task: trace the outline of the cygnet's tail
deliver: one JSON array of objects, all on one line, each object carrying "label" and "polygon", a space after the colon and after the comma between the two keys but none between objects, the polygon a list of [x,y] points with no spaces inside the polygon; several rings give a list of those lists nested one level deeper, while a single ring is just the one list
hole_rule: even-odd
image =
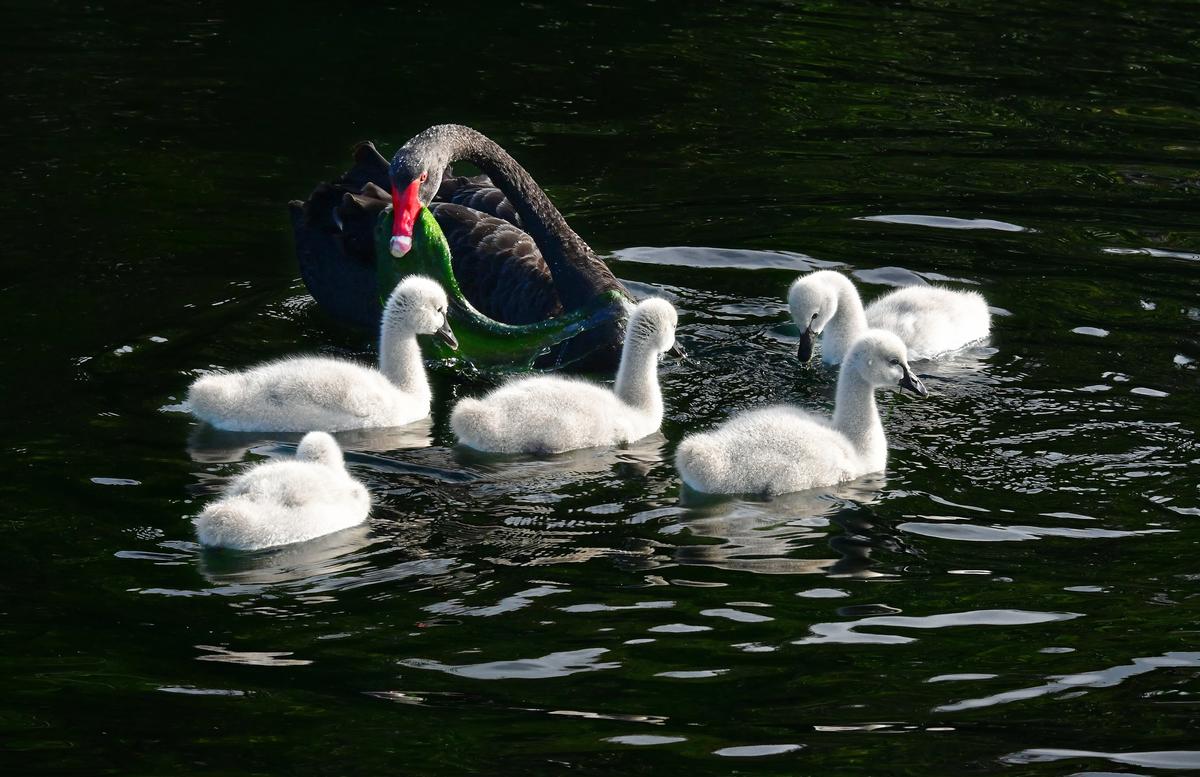
[{"label": "cygnet's tail", "polygon": [[686,438],[680,442],[675,454],[675,465],[685,483],[698,491],[712,493],[724,491],[721,485],[726,478],[730,465],[725,453],[709,434],[698,434]]},{"label": "cygnet's tail", "polygon": [[254,504],[243,498],[233,497],[209,504],[194,521],[199,541],[203,546],[237,549],[242,550],[262,547],[260,532],[262,519]]},{"label": "cygnet's tail", "polygon": [[342,452],[336,440],[327,432],[314,431],[308,433],[301,439],[296,452],[296,458],[300,460],[309,461],[340,469],[344,468],[344,460]]},{"label": "cygnet's tail", "polygon": [[472,447],[481,448],[491,448],[499,435],[499,411],[475,398],[466,397],[459,401],[452,412],[450,421],[451,427],[459,441]]},{"label": "cygnet's tail", "polygon": [[203,420],[216,425],[236,408],[238,395],[233,376],[221,374],[200,376],[188,389],[187,401],[192,413]]}]

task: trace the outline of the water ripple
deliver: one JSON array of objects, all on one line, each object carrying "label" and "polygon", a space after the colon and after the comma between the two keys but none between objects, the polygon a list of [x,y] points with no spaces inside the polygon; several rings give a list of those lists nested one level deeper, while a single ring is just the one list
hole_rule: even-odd
[{"label": "water ripple", "polygon": [[583,672],[598,671],[619,668],[620,662],[601,662],[596,659],[610,651],[605,648],[588,648],[578,650],[557,652],[536,658],[494,661],[471,664],[453,665],[434,660],[413,658],[399,660],[399,664],[410,668],[437,671],[461,677],[480,680],[524,679],[544,679],[562,677]]},{"label": "water ripple", "polygon": [[816,623],[810,626],[814,636],[796,640],[791,644],[802,645],[828,643],[851,644],[902,644],[914,642],[915,638],[898,635],[861,633],[855,629],[865,627],[889,627],[920,629],[935,629],[956,626],[1016,626],[1068,620],[1082,616],[1078,613],[1060,612],[1042,612],[1008,609],[978,610],[918,617],[904,616],[874,616],[847,622]]},{"label": "water ripple", "polygon": [[1065,675],[1054,676],[1044,684],[938,706],[934,711],[949,712],[980,708],[1030,699],[1066,691],[1076,691],[1080,688],[1103,688],[1116,686],[1128,679],[1163,668],[1200,667],[1200,652],[1169,652],[1159,656],[1134,658],[1131,663],[1094,671]]},{"label": "water ripple", "polygon": [[1118,764],[1163,769],[1200,769],[1200,751],[1155,751],[1122,753],[1046,748],[1025,749],[1005,756],[1001,760],[1005,763],[1014,765],[1051,762],[1070,759],[1091,758],[1105,759]]}]

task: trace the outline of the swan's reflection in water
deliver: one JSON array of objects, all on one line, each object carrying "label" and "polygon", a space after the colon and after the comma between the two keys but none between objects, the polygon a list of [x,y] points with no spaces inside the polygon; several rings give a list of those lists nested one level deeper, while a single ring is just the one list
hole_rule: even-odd
[{"label": "swan's reflection in water", "polygon": [[[876,473],[831,488],[786,494],[760,501],[711,497],[685,489],[680,502],[688,509],[677,523],[664,529],[668,533],[687,532],[694,537],[716,539],[717,543],[677,545],[673,553],[675,563],[763,574],[825,574],[862,577],[874,576],[871,551],[880,541],[874,538],[870,511],[862,508],[881,499],[886,482],[884,474]],[[816,548],[823,543],[838,554],[837,558],[813,556],[823,553]],[[838,527],[842,531],[831,536],[830,527]]]},{"label": "swan's reflection in water", "polygon": [[656,542],[623,533],[616,515],[625,512],[622,502],[597,503],[595,493],[619,494],[636,493],[640,497],[656,488],[667,489],[646,475],[663,465],[664,437],[658,433],[623,447],[592,448],[546,456],[487,454],[460,447],[453,451],[457,465],[475,475],[461,496],[471,515],[487,517],[487,522],[467,521],[457,516],[442,522],[440,529],[447,540],[461,545],[464,553],[482,555],[482,560],[498,566],[538,566],[581,563],[597,558],[611,558],[640,567],[656,552]]},{"label": "swan's reflection in water", "polygon": [[[304,437],[303,433],[281,432],[232,432],[220,430],[207,424],[198,424],[192,429],[187,442],[188,455],[195,461],[202,463],[230,463],[242,461],[250,450],[280,443],[289,443],[289,451]],[[433,422],[427,418],[404,426],[378,429],[361,429],[338,432],[333,435],[345,452],[356,451],[384,452],[398,450],[424,448],[432,445]]]}]

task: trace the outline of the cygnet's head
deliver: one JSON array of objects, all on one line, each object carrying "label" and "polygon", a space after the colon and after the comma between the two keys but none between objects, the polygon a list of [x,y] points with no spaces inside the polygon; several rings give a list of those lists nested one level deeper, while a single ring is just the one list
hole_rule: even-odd
[{"label": "cygnet's head", "polygon": [[907,361],[907,348],[901,339],[891,332],[878,329],[870,329],[852,345],[843,363],[842,372],[853,371],[875,387],[896,385],[923,397],[928,393],[923,383],[912,372]]},{"label": "cygnet's head", "polygon": [[384,310],[382,327],[386,329],[393,328],[418,334],[434,334],[453,348],[459,346],[450,328],[448,320],[448,297],[439,283],[425,276],[413,275],[405,278],[399,283],[390,295]]},{"label": "cygnet's head", "polygon": [[335,467],[344,467],[344,460],[340,447],[334,438],[329,434],[324,432],[314,431],[306,434],[301,440],[296,451],[297,460],[313,462]]},{"label": "cygnet's head", "polygon": [[678,321],[677,313],[673,306],[663,298],[649,298],[639,302],[635,307],[626,327],[626,341],[632,344],[644,344],[656,353],[660,354],[669,351],[678,351],[682,357],[682,350],[675,345],[675,332]]},{"label": "cygnet's head", "polygon": [[833,271],[818,271],[798,278],[791,286],[788,293],[788,304],[794,323],[801,331],[801,338],[798,348],[798,358],[803,362],[809,361],[812,356],[815,339],[819,336],[837,311],[838,305],[838,281],[846,281],[844,277]]}]

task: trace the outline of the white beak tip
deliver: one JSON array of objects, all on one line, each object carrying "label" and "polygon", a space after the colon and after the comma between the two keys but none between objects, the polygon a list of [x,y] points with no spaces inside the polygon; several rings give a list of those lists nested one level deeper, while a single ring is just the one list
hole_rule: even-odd
[{"label": "white beak tip", "polygon": [[412,248],[412,238],[407,236],[393,236],[390,241],[389,246],[390,253],[395,257],[403,257]]}]

